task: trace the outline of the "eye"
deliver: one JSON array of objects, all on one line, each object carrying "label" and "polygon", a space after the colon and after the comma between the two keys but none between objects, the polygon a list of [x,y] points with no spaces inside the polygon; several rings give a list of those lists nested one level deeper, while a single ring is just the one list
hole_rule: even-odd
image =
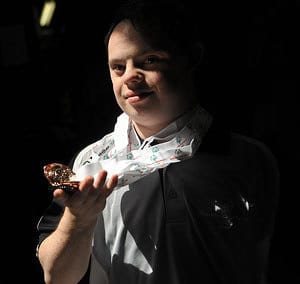
[{"label": "eye", "polygon": [[145,64],[152,64],[160,62],[160,58],[156,56],[148,56],[145,61]]},{"label": "eye", "polygon": [[115,65],[111,66],[111,70],[116,74],[118,75],[122,75],[124,73],[125,67],[124,65],[118,64],[113,64]]}]

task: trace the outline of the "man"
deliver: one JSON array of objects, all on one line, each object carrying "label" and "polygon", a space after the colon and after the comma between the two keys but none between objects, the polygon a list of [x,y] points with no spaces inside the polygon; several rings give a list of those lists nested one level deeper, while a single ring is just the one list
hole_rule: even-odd
[{"label": "man", "polygon": [[196,283],[212,283],[245,284],[263,283],[267,268],[268,248],[272,234],[278,194],[278,172],[276,162],[268,149],[260,142],[222,129],[217,121],[200,105],[201,97],[195,83],[195,72],[199,66],[203,47],[198,39],[199,34],[190,30],[196,27],[181,5],[164,1],[139,2],[123,6],[116,16],[106,38],[109,71],[116,100],[122,111],[112,132],[82,150],[70,164],[75,175],[72,180],[79,181],[79,186],[70,192],[57,187],[53,193],[53,202],[39,222],[40,241],[37,254],[43,269],[46,283],[78,283],[89,269],[91,283],[168,283],[173,284]]}]

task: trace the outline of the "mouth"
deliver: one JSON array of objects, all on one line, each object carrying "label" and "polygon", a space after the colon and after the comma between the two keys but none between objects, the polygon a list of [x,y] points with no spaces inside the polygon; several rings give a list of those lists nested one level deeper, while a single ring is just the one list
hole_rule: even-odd
[{"label": "mouth", "polygon": [[132,92],[132,93],[126,95],[125,98],[129,103],[134,103],[139,102],[154,94],[154,92],[150,91],[152,92],[144,92],[136,93]]}]

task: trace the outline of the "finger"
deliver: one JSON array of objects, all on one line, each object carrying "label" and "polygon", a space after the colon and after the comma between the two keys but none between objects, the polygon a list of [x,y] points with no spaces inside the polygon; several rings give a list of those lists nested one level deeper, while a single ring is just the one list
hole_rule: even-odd
[{"label": "finger", "polygon": [[109,179],[107,183],[107,187],[110,189],[112,189],[116,187],[118,182],[118,177],[115,173],[114,175],[112,175],[110,179]]},{"label": "finger", "polygon": [[57,190],[56,188],[53,192],[53,196],[54,198],[62,203],[65,203],[69,197],[69,194],[67,193],[62,189],[58,188]]},{"label": "finger", "polygon": [[81,192],[85,191],[93,186],[94,179],[93,176],[87,176],[82,180],[81,181],[79,187],[79,189]]},{"label": "finger", "polygon": [[94,186],[96,188],[102,188],[104,186],[107,176],[107,171],[103,170],[100,170],[96,178],[95,177]]},{"label": "finger", "polygon": [[112,175],[110,178],[103,187],[102,192],[103,190],[104,195],[107,197],[113,190],[117,185],[118,181],[118,176],[116,175]]}]

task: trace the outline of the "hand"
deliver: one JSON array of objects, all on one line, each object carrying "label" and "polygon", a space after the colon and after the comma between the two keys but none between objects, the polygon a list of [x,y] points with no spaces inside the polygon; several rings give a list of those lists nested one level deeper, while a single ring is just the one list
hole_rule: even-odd
[{"label": "hand", "polygon": [[88,176],[81,181],[80,181],[78,189],[71,193],[59,188],[54,190],[53,194],[54,198],[65,205],[73,216],[81,218],[87,218],[95,216],[104,209],[106,203],[106,199],[117,185],[118,179],[117,175],[113,175],[106,181],[107,176],[107,172],[101,169],[96,177]]}]

